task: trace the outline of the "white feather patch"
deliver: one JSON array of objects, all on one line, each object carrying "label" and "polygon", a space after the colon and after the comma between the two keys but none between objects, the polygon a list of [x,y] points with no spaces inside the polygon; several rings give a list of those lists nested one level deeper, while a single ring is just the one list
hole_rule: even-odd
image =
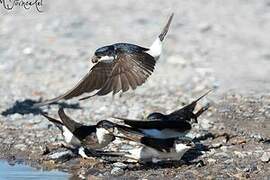
[{"label": "white feather patch", "polygon": [[98,140],[99,146],[96,148],[102,148],[106,146],[111,142],[113,138],[110,132],[103,128],[97,128],[96,131],[96,135]]},{"label": "white feather patch", "polygon": [[155,58],[155,60],[158,60],[162,52],[162,43],[158,37],[152,44],[149,51],[147,51],[147,53]]},{"label": "white feather patch", "polygon": [[88,159],[91,158],[86,155],[83,147],[80,147],[78,151],[78,154],[82,157],[86,159]]},{"label": "white feather patch", "polygon": [[64,140],[69,144],[76,146],[80,145],[80,140],[73,135],[73,134],[67,127],[63,126],[63,132]]},{"label": "white feather patch", "polygon": [[103,56],[98,60],[101,61],[110,61],[114,60],[114,56]]},{"label": "white feather patch", "polygon": [[173,160],[180,160],[184,154],[190,147],[185,145],[186,144],[177,144],[174,150],[172,148],[170,152],[162,152],[150,147],[144,146],[138,148],[134,148],[128,151],[128,155],[124,155],[128,158],[134,159],[146,162],[151,162],[156,163],[160,161]]}]

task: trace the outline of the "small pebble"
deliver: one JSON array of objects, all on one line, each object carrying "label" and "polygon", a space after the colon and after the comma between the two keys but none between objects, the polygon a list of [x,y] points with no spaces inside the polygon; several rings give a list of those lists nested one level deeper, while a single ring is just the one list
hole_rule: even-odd
[{"label": "small pebble", "polygon": [[211,158],[210,157],[207,161],[209,162],[207,163],[213,164],[217,161],[216,160]]},{"label": "small pebble", "polygon": [[31,54],[33,51],[33,49],[29,47],[28,47],[24,49],[23,48],[23,53],[27,55]]},{"label": "small pebble", "polygon": [[219,152],[219,153],[214,154],[214,156],[220,156],[225,158],[229,158],[230,157],[227,153],[223,152]]},{"label": "small pebble", "polygon": [[211,147],[214,148],[220,148],[222,145],[222,143],[214,143],[214,145],[213,143]]},{"label": "small pebble", "polygon": [[210,129],[213,125],[213,123],[206,119],[202,119],[198,121],[198,122],[202,129],[206,130]]},{"label": "small pebble", "polygon": [[128,168],[127,167],[127,165],[123,163],[119,162],[115,162],[117,163],[113,163],[113,167],[118,167],[122,169]]},{"label": "small pebble", "polygon": [[17,144],[13,147],[16,149],[18,149],[22,151],[26,149],[28,147],[24,144]]},{"label": "small pebble", "polygon": [[123,169],[118,167],[114,167],[111,171],[111,174],[115,176],[120,176],[124,174],[124,170]]},{"label": "small pebble", "polygon": [[64,156],[69,155],[73,154],[72,153],[71,151],[67,150],[68,151],[57,152],[52,154],[48,156],[50,159],[59,159]]},{"label": "small pebble", "polygon": [[269,162],[270,160],[270,152],[264,152],[261,158],[261,161],[264,162]]},{"label": "small pebble", "polygon": [[238,156],[238,158],[243,158],[247,155],[239,151],[234,151],[234,154]]}]

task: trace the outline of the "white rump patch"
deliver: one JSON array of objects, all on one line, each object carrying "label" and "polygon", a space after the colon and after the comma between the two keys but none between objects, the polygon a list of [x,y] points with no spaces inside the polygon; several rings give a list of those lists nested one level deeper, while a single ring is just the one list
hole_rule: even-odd
[{"label": "white rump patch", "polygon": [[155,58],[155,60],[158,60],[162,52],[162,43],[159,38],[159,36],[152,44],[149,51],[146,52]]},{"label": "white rump patch", "polygon": [[80,145],[80,140],[73,135],[73,134],[67,127],[63,126],[63,133],[64,139],[67,143],[75,146]]},{"label": "white rump patch", "polygon": [[80,147],[78,151],[78,154],[82,157],[86,159],[89,159],[90,157],[86,155],[83,147]]}]

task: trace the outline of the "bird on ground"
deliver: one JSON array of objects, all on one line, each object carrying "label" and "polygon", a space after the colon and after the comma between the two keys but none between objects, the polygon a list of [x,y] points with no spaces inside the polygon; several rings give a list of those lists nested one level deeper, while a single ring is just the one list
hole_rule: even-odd
[{"label": "bird on ground", "polygon": [[156,62],[159,58],[162,52],[162,43],[169,29],[171,22],[173,18],[173,13],[172,13],[162,31],[158,37],[149,48],[147,48],[133,44],[127,43],[118,43],[102,47],[97,49],[94,54],[91,61],[95,64],[90,70],[79,82],[75,87],[60,96],[34,105],[36,107],[38,107],[54,103],[60,100],[67,100],[81,95],[85,93],[89,93],[98,90],[95,94],[79,99],[83,100],[91,97],[96,95],[101,96],[108,94],[113,91],[113,95],[121,91],[124,92],[128,91],[130,88],[134,90],[139,86],[143,84],[153,72],[155,67]]},{"label": "bird on ground", "polygon": [[41,114],[45,117],[51,122],[57,126],[61,131],[65,142],[75,148],[78,149],[78,153],[84,158],[90,158],[86,155],[85,150],[85,148],[94,153],[95,152],[90,150],[93,150],[99,149],[103,148],[113,141],[114,141],[115,137],[113,136],[111,132],[107,131],[108,128],[102,128],[104,127],[108,127],[105,125],[109,123],[109,121],[104,120],[100,121],[95,125],[84,125],[77,122],[73,120],[68,116],[67,116],[64,111],[62,107],[58,110],[58,114],[61,120],[58,120],[51,117],[45,114]]},{"label": "bird on ground", "polygon": [[143,134],[146,136],[156,138],[165,138],[178,137],[185,136],[192,128],[192,123],[197,123],[197,118],[211,106],[208,104],[200,109],[195,113],[193,112],[197,104],[197,102],[207,95],[211,90],[210,90],[191,103],[185,106],[180,109],[168,114],[164,114],[157,112],[152,113],[147,116],[146,120],[135,120],[119,117],[112,117],[114,118],[122,120],[124,124],[130,126],[132,131],[136,131]]},{"label": "bird on ground", "polygon": [[[135,131],[133,131],[127,127],[114,123],[109,126],[103,128],[107,129],[110,132],[116,137],[135,142],[139,143],[141,145],[136,146],[131,149],[127,149],[116,152],[107,152],[109,153],[104,152],[104,154],[114,156],[120,156],[125,157],[129,159],[141,162],[151,162],[156,163],[160,161],[176,160],[180,160],[185,153],[191,148],[195,147],[195,145],[190,138],[179,137],[169,138],[164,139],[148,137]],[[117,131],[113,130],[112,126],[117,129]]]}]

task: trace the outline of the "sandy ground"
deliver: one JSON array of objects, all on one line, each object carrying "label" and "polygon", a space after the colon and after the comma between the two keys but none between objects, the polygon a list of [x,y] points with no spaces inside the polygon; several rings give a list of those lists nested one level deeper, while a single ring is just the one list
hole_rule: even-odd
[{"label": "sandy ground", "polygon": [[[239,0],[221,1],[181,1],[177,0],[167,1],[156,0],[150,3],[140,0],[121,0],[116,2],[94,1],[85,2],[81,0],[70,2],[63,1],[51,2],[44,0],[43,13],[38,13],[34,8],[27,11],[19,7],[9,12],[0,5],[0,80],[1,84],[0,125],[1,158],[13,161],[21,161],[29,163],[36,167],[57,168],[71,172],[76,176],[80,173],[84,176],[103,177],[118,176],[138,179],[162,177],[177,178],[227,178],[236,179],[241,178],[270,179],[269,153],[270,125],[270,50],[270,1],[243,1]],[[159,33],[171,12],[175,12],[175,16],[164,46],[164,53],[157,65],[155,72],[146,83],[135,91],[126,93],[113,99],[110,95],[103,97],[95,97],[90,100],[78,103],[75,98],[63,105],[68,108],[67,112],[75,119],[88,124],[117,115],[133,118],[140,118],[153,111],[169,112],[191,101],[211,88],[217,89],[200,102],[200,106],[208,102],[212,103],[212,108],[200,118],[196,132],[202,139],[196,150],[186,154],[184,161],[169,164],[145,165],[127,163],[118,173],[114,173],[115,165],[104,160],[85,161],[68,153],[64,159],[50,159],[46,149],[57,152],[62,141],[59,131],[38,114],[42,110],[56,117],[57,105],[34,110],[29,108],[33,101],[55,97],[71,88],[91,67],[90,59],[95,49],[104,45],[120,42],[129,42],[148,47]],[[208,135],[226,133],[231,137],[227,142],[223,137],[209,136]],[[206,151],[202,146],[210,146],[212,150]]]}]

